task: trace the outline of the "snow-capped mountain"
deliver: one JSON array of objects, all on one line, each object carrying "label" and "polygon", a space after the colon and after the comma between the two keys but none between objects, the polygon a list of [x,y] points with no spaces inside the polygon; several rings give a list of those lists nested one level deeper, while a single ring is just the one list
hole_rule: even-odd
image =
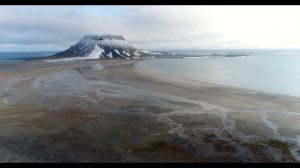
[{"label": "snow-capped mountain", "polygon": [[140,58],[143,54],[149,55],[138,49],[129,44],[122,35],[104,34],[100,35],[88,35],[84,36],[81,40],[74,45],[72,46],[68,49],[62,52],[56,54],[51,57],[54,58],[67,58],[78,57],[81,59],[97,59],[110,58],[108,59],[117,58],[127,59],[136,58]]}]

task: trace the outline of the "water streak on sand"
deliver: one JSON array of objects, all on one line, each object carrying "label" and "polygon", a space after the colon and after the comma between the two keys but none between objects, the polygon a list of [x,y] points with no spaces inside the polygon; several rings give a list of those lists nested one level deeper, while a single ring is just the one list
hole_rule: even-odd
[{"label": "water streak on sand", "polygon": [[[5,108],[4,105],[11,104],[11,99],[15,99],[17,104],[27,99],[29,93],[38,96],[30,103],[50,109],[54,107],[60,110],[77,104],[78,103],[84,107],[84,112],[78,111],[70,114],[68,110],[60,112],[58,116],[67,116],[64,121],[70,123],[73,115],[75,115],[74,121],[81,123],[85,123],[85,115],[95,116],[95,124],[105,123],[107,119],[101,120],[96,120],[106,115],[101,116],[101,112],[93,112],[93,108],[104,110],[110,115],[117,114],[115,118],[122,121],[113,124],[124,124],[121,122],[135,123],[139,123],[137,130],[141,130],[144,125],[147,129],[161,124],[163,127],[147,134],[147,137],[140,137],[134,140],[145,143],[146,139],[152,138],[157,139],[164,137],[172,137],[167,141],[185,149],[184,151],[195,157],[200,156],[220,160],[224,157],[231,157],[241,161],[254,162],[260,159],[258,155],[264,155],[271,156],[274,161],[285,161],[288,154],[284,153],[284,150],[278,146],[271,146],[270,140],[282,142],[289,145],[288,149],[295,160],[300,161],[299,148],[300,150],[300,137],[297,131],[300,129],[299,124],[295,125],[286,122],[285,118],[292,118],[295,124],[300,117],[300,112],[289,110],[267,110],[262,108],[265,106],[259,106],[254,110],[243,110],[221,104],[216,100],[212,103],[203,99],[197,99],[196,96],[192,99],[183,95],[173,94],[169,92],[139,88],[127,83],[137,80],[139,77],[133,76],[134,80],[130,80],[130,76],[126,78],[126,73],[118,72],[120,76],[113,76],[114,78],[121,81],[113,82],[104,79],[105,75],[98,75],[106,70],[110,73],[114,73],[114,66],[118,67],[126,64],[122,63],[113,66],[103,66],[97,62],[89,65],[72,68],[67,68],[62,71],[53,73],[47,73],[38,76],[22,77],[7,81],[0,89],[0,108]],[[106,135],[113,131],[120,133],[122,132],[123,140],[130,137],[130,131],[126,132],[119,130],[110,130],[110,127],[114,125],[110,123],[103,128],[101,126],[101,137]],[[99,138],[93,132],[94,125],[87,127],[82,126],[74,128],[80,128],[79,132],[86,128],[85,133],[93,137],[87,141],[97,144],[94,138]],[[206,92],[203,92],[186,89],[185,86],[176,87],[175,91],[183,90],[189,94],[200,95]],[[252,92],[245,90],[235,90],[235,94],[241,96],[256,96],[256,92]],[[25,92],[19,92],[19,88],[22,84],[22,81],[33,79],[29,84],[29,89]],[[47,121],[56,121],[61,118],[52,113],[47,115]],[[12,118],[20,117],[20,114],[12,114],[9,116],[3,116],[1,120],[6,121]],[[119,136],[113,135],[111,141],[118,140]],[[131,121],[132,116],[138,116],[139,120]],[[71,139],[78,136],[73,134],[66,137]],[[96,76],[89,76],[91,71],[96,74]],[[154,121],[150,125],[146,125],[145,122]],[[217,91],[226,94],[219,87]],[[239,102],[238,98],[234,97],[235,102]],[[288,129],[293,126],[293,131]],[[153,85],[158,83],[157,81],[152,83]],[[284,136],[281,132],[287,132]],[[56,126],[50,124],[51,128]],[[3,140],[0,140],[0,147]],[[152,82],[148,78],[147,82]],[[210,84],[210,88],[215,89]],[[233,95],[228,95],[228,99]],[[125,117],[129,117],[128,122]],[[118,125],[122,129],[124,126]],[[255,146],[255,150],[250,147]],[[76,116],[77,112],[81,115]],[[124,68],[123,71],[129,71]],[[221,93],[217,96],[223,96]],[[296,99],[291,101],[299,101]],[[137,137],[135,133],[133,137]],[[259,145],[263,143],[263,147]]]}]

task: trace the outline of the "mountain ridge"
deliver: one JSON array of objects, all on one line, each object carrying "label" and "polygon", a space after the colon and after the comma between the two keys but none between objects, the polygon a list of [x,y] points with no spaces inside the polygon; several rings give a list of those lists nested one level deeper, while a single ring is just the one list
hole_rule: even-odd
[{"label": "mountain ridge", "polygon": [[136,48],[127,42],[123,35],[110,34],[106,33],[104,34],[89,34],[84,36],[83,38],[66,50],[53,55],[52,58],[63,58],[80,57],[84,57],[87,59],[111,59],[116,58],[125,59],[140,58],[142,54],[143,55],[148,55],[141,50]]}]

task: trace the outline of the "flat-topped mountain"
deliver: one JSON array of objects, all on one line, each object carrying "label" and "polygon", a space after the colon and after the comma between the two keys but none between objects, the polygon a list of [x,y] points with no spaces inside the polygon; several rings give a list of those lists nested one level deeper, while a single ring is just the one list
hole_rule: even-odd
[{"label": "flat-topped mountain", "polygon": [[61,58],[82,57],[86,57],[86,59],[97,59],[110,58],[108,59],[117,58],[128,59],[135,58],[139,58],[144,54],[149,55],[138,49],[129,44],[122,35],[104,34],[100,35],[94,34],[90,34],[92,35],[87,35],[83,37],[80,41],[73,45],[68,49],[64,51],[51,56],[53,58]]}]

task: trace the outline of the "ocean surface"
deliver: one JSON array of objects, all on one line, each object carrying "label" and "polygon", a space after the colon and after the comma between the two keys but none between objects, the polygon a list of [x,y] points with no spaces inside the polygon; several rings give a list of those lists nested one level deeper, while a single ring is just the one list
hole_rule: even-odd
[{"label": "ocean surface", "polygon": [[[144,67],[153,70],[189,78],[196,80],[211,82],[219,84],[248,89],[267,92],[300,97],[300,50],[167,50],[163,51],[174,53],[177,55],[183,54],[188,56],[185,58],[174,58],[156,59],[144,61],[139,64]],[[34,58],[48,56],[58,52],[12,52],[0,53],[0,66],[6,64],[14,64],[16,66],[27,58]],[[229,54],[248,55],[250,56],[232,57],[203,56],[204,55],[211,55],[216,54],[224,55]],[[201,54],[203,57],[194,58],[193,56],[199,56]]]},{"label": "ocean surface", "polygon": [[209,57],[193,58],[189,57],[185,58],[172,58],[148,60],[140,63],[139,65],[149,69],[175,75],[182,76],[196,80],[209,82],[236,87],[266,92],[300,97],[300,50],[202,50],[200,51],[169,51],[178,54],[182,54],[194,56],[194,55],[219,54],[245,54],[250,56],[232,57]]},{"label": "ocean surface", "polygon": [[23,61],[27,58],[35,58],[49,56],[54,54],[58,52],[48,51],[42,51],[44,52],[38,51],[40,52],[0,52],[0,63],[4,63],[19,62]]}]

